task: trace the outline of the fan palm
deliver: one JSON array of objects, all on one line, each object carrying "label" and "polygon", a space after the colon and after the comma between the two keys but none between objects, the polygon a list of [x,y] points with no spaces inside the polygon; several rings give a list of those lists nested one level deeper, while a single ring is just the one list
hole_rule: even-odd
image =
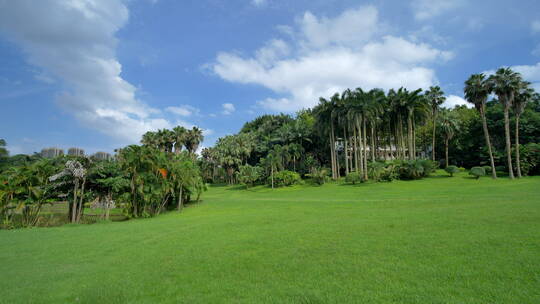
[{"label": "fan palm", "polygon": [[473,104],[480,114],[482,120],[483,130],[484,136],[490,159],[490,163],[492,174],[492,178],[496,179],[497,178],[489,133],[487,125],[485,110],[486,110],[486,103],[490,90],[484,74],[472,74],[469,78],[465,83],[464,91],[466,100],[470,103]]},{"label": "fan palm", "polygon": [[455,134],[459,129],[458,119],[454,116],[452,112],[446,111],[442,111],[440,118],[440,124],[441,130],[445,137],[445,164],[447,168],[449,165],[449,156],[448,152],[449,148],[449,141],[453,138]]},{"label": "fan palm", "polygon": [[200,143],[202,142],[204,137],[203,138],[202,130],[197,127],[194,127],[186,132],[185,144],[186,148],[191,154],[195,153],[198,148]]},{"label": "fan palm", "polygon": [[437,117],[439,110],[440,106],[443,104],[446,99],[443,92],[439,86],[433,86],[424,92],[425,96],[431,107],[432,125],[433,123],[432,134],[432,150],[431,152],[432,156],[432,160],[435,161],[436,129],[436,125]]},{"label": "fan palm", "polygon": [[521,178],[522,174],[521,173],[519,138],[519,124],[521,115],[524,111],[526,106],[531,99],[534,93],[533,89],[529,87],[530,82],[522,82],[521,87],[517,94],[515,96],[513,105],[513,109],[515,116],[515,141],[516,163],[517,177]]},{"label": "fan palm", "polygon": [[174,150],[175,154],[179,154],[182,150],[182,146],[185,144],[185,140],[187,131],[184,127],[180,126],[175,126],[172,130],[174,134]]},{"label": "fan palm", "polygon": [[510,179],[514,179],[511,151],[511,145],[509,121],[509,111],[514,101],[516,93],[517,93],[521,85],[522,81],[521,75],[508,68],[501,68],[488,78],[488,81],[491,91],[497,95],[500,102],[503,105],[504,111],[505,139],[508,170]]}]

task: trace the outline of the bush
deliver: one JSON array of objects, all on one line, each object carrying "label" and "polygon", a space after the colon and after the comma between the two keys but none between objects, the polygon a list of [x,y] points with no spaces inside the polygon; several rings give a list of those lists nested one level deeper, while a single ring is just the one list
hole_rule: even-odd
[{"label": "bush", "polygon": [[399,177],[399,175],[396,169],[396,166],[392,163],[388,164],[386,164],[386,166],[383,171],[382,171],[380,176],[380,180],[385,181],[391,182]]},{"label": "bush", "polygon": [[240,166],[239,170],[236,174],[238,179],[240,183],[246,186],[247,190],[248,186],[252,186],[258,181],[259,181],[263,174],[263,170],[261,167],[255,166],[250,166],[249,164],[245,164],[247,165]]},{"label": "bush", "polygon": [[379,181],[381,178],[381,176],[386,166],[387,165],[383,162],[370,162],[368,165],[368,173],[370,178],[376,181]]},{"label": "bush", "polygon": [[486,174],[491,173],[492,169],[491,170],[491,166],[489,166],[485,165],[487,166],[483,166],[481,167],[485,170]]},{"label": "bush", "polygon": [[351,172],[345,177],[345,181],[354,185],[354,184],[363,182],[363,178],[361,176],[358,172]]},{"label": "bush", "polygon": [[424,159],[419,160],[397,161],[395,162],[396,170],[398,174],[400,179],[420,179],[427,176],[433,172],[437,168],[437,164],[433,161]]},{"label": "bush", "polygon": [[459,171],[462,172],[466,172],[467,171],[466,168],[462,167],[459,167]]},{"label": "bush", "polygon": [[319,185],[323,185],[328,179],[328,169],[322,168],[318,168],[314,167],[311,171],[311,173],[306,175],[313,179],[313,181]]},{"label": "bush", "polygon": [[449,174],[450,174],[451,177],[453,177],[453,174],[460,172],[460,170],[457,166],[451,165],[447,167],[444,170]]},{"label": "bush", "polygon": [[[290,186],[292,185],[301,183],[301,179],[299,174],[295,172],[286,170],[284,170],[274,174],[274,184],[279,187],[280,186]],[[270,184],[271,181],[271,177],[267,179]]]},{"label": "bush", "polygon": [[521,170],[523,175],[536,175],[540,174],[540,144],[534,143],[530,143],[525,145],[520,145],[520,160]]},{"label": "bush", "polygon": [[475,176],[477,180],[478,179],[482,176],[485,176],[486,174],[485,169],[482,167],[472,167],[470,171],[469,170],[469,175]]}]

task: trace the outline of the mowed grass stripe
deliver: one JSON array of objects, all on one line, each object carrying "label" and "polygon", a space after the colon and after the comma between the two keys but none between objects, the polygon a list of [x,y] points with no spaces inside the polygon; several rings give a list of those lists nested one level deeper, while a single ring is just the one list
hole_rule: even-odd
[{"label": "mowed grass stripe", "polygon": [[61,302],[94,303],[98,302],[117,303],[360,303],[540,303],[540,178],[532,177],[514,181],[489,179],[471,180],[462,174],[450,179],[441,174],[425,180],[348,186],[331,183],[318,188],[309,185],[273,190],[261,187],[246,191],[235,187],[212,187],[201,203],[192,205],[180,213],[170,213],[156,218],[114,223],[6,231],[0,231],[0,271],[8,280],[0,280],[1,303],[56,303]]}]

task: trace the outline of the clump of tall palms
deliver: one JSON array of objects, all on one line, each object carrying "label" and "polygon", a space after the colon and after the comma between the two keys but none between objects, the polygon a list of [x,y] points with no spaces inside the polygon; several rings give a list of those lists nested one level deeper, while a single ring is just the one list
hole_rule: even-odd
[{"label": "clump of tall palms", "polygon": [[472,74],[469,78],[465,83],[464,91],[466,100],[470,103],[474,104],[475,107],[480,114],[482,122],[482,126],[485,139],[486,147],[487,147],[490,160],[490,164],[492,173],[492,178],[496,179],[497,175],[495,165],[490,137],[486,119],[486,104],[490,91],[490,87],[484,74]]},{"label": "clump of tall palms", "polygon": [[141,141],[142,145],[155,148],[163,152],[179,154],[184,146],[190,154],[194,154],[197,150],[200,144],[204,140],[203,131],[197,127],[192,127],[191,129],[187,129],[181,126],[175,126],[172,130],[162,129],[155,131],[149,131],[143,134]]}]

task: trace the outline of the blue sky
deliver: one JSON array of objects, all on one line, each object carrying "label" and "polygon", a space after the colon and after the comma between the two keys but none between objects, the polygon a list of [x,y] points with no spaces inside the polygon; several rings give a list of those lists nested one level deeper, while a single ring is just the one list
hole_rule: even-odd
[{"label": "blue sky", "polygon": [[512,66],[540,90],[540,2],[532,0],[511,1],[421,0],[408,1],[244,0],[217,1],[130,0],[14,1],[0,0],[0,102],[2,109],[0,123],[0,138],[5,138],[12,153],[31,153],[50,146],[84,148],[88,153],[107,151],[136,142],[145,131],[181,125],[188,126],[197,125],[205,130],[205,146],[211,145],[218,137],[237,132],[243,123],[265,113],[289,113],[316,104],[319,96],[328,96],[347,87],[387,88],[403,86],[413,88],[440,85],[448,96],[447,106],[463,103],[462,84],[471,73],[491,71],[501,66]]}]

